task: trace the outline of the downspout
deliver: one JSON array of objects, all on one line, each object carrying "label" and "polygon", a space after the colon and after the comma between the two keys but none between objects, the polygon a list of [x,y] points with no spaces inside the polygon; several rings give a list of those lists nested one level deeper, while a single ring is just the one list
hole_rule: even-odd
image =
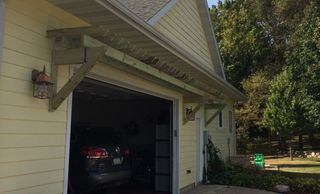
[{"label": "downspout", "polygon": [[5,8],[6,0],[0,0],[0,73],[1,71],[2,63],[3,47],[4,32],[5,18]]}]

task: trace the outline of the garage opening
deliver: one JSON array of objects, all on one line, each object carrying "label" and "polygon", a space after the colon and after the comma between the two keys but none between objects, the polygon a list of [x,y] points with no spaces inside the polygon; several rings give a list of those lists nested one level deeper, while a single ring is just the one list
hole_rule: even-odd
[{"label": "garage opening", "polygon": [[172,155],[173,151],[172,136],[172,101],[153,96],[91,79],[87,78],[80,83],[73,93],[71,131],[70,146],[68,188],[68,193],[106,193],[110,194],[115,193],[120,194],[124,193],[129,194],[171,193],[172,189]]}]

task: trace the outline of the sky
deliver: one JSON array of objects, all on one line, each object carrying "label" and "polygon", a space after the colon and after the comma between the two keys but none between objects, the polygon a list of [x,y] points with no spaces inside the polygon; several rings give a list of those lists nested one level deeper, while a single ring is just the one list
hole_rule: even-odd
[{"label": "sky", "polygon": [[212,5],[217,5],[218,0],[207,0],[209,8],[210,7],[212,7]]}]

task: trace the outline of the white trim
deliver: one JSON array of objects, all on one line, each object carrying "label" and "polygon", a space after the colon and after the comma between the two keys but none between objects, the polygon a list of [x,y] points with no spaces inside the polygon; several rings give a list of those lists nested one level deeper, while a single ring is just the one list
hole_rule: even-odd
[{"label": "white trim", "polygon": [[229,129],[229,134],[233,134],[234,130],[235,132],[234,122],[235,118],[234,120],[234,114],[233,110],[229,110],[228,113],[228,129],[229,127],[228,131]]},{"label": "white trim", "polygon": [[3,52],[3,41],[4,33],[5,17],[6,1],[7,0],[0,0],[0,73],[1,71],[2,58]]},{"label": "white trim", "polygon": [[[66,144],[65,151],[64,176],[64,189],[63,193],[66,194],[68,194],[68,182],[69,166],[70,140],[71,136],[71,132],[72,114],[72,101],[73,93],[71,92],[68,98],[67,111],[67,127],[65,143]],[[72,76],[74,72],[73,68],[70,67],[69,72],[69,77],[71,77]]]},{"label": "white trim", "polygon": [[153,16],[146,22],[152,26],[154,26],[161,18],[163,16],[176,4],[177,0],[170,0],[168,3]]},{"label": "white trim", "polygon": [[[172,180],[172,193],[175,194],[180,194],[180,187],[179,183],[180,178],[179,173],[179,160],[180,156],[179,147],[180,147],[179,140],[179,100],[175,99],[176,100],[173,100],[173,124],[173,159]],[[176,129],[176,133],[175,135],[175,131]]]},{"label": "white trim", "polygon": [[[90,74],[86,77],[93,79],[121,87],[140,92],[154,96],[172,101],[173,116],[172,121],[173,121],[172,125],[173,129],[172,131],[173,151],[172,161],[173,165],[172,172],[172,194],[180,194],[179,179],[179,100],[175,98],[168,96],[155,92],[150,91],[142,88],[125,83],[121,81],[112,79],[92,73],[88,73]],[[69,161],[70,139],[71,132],[72,100],[72,93],[71,93],[68,100],[68,118],[67,123],[66,146],[65,164],[64,177],[64,194],[68,194],[68,181]],[[71,65],[70,70],[70,76],[76,71],[77,67],[72,67]],[[175,137],[175,129],[177,134]]]},{"label": "white trim", "polygon": [[[219,49],[214,31],[213,32],[213,27],[210,14],[208,5],[206,0],[198,0],[198,8],[200,9],[200,14],[202,26],[204,28],[204,32],[205,32],[209,50],[210,50],[210,54],[212,61],[214,64],[215,71],[219,72],[215,72],[224,79],[225,79],[224,65],[222,62]],[[201,13],[202,11],[203,13],[202,15]]]},{"label": "white trim", "polygon": [[197,138],[196,142],[197,146],[196,151],[196,163],[197,161],[196,168],[196,184],[201,184],[201,183],[203,179],[203,172],[204,162],[203,149],[204,141],[203,132],[204,120],[202,117],[198,117],[197,119],[196,117],[196,138]]}]

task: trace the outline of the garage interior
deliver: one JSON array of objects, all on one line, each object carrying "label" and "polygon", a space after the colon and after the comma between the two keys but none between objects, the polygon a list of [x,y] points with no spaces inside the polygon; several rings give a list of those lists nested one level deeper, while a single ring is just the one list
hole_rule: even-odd
[{"label": "garage interior", "polygon": [[[172,101],[124,88],[109,84],[89,78],[85,78],[73,92],[72,105],[71,137],[70,142],[69,173],[69,193],[123,193],[132,194],[139,193],[143,194],[160,193],[171,193],[172,185]],[[92,146],[96,146],[105,145],[107,156],[103,152],[104,160],[99,157],[87,157],[92,155]],[[87,179],[89,173],[101,176],[110,175],[111,179],[100,184],[99,180],[94,180],[92,185]],[[114,179],[115,170],[130,171],[130,175],[123,178],[118,178]],[[107,150],[112,148],[124,150],[119,152],[124,155],[118,155],[120,163],[115,163],[116,159],[112,151]],[[96,161],[107,161],[108,157],[113,157],[113,162],[109,163]],[[102,154],[98,151],[94,150],[94,154]],[[94,169],[89,167],[96,162]],[[87,146],[91,146],[89,152]],[[84,159],[83,153],[87,154]],[[126,165],[126,167],[119,167],[122,165]],[[85,177],[83,180],[78,177]],[[78,161],[85,160],[84,163]]]}]

